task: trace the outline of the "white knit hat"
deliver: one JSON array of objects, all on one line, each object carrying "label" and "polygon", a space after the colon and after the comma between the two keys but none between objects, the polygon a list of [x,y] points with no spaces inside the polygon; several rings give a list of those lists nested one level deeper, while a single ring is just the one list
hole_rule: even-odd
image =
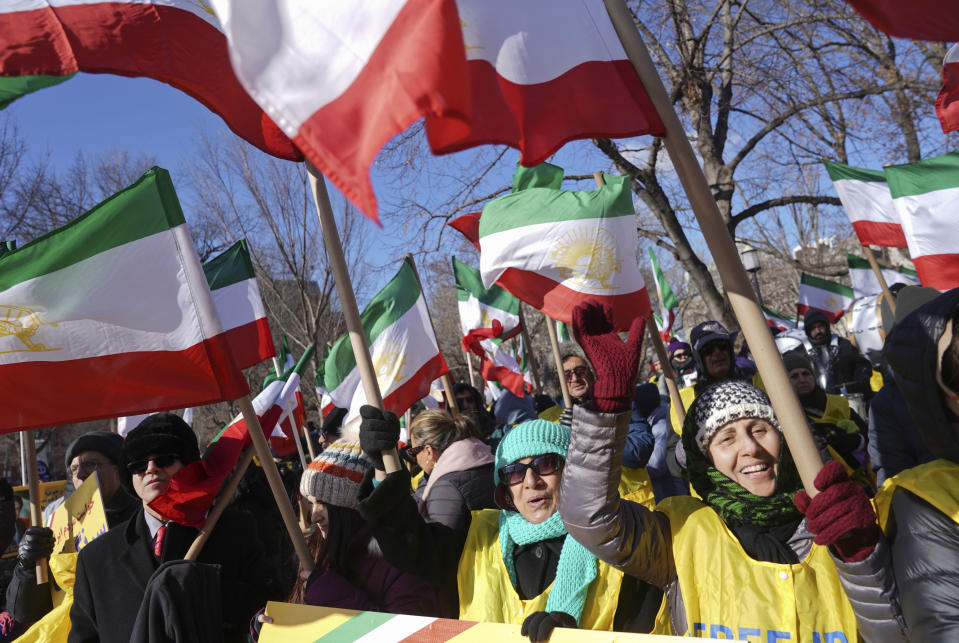
[{"label": "white knit hat", "polygon": [[773,408],[767,396],[760,390],[741,380],[726,380],[709,387],[697,397],[691,409],[696,428],[695,440],[701,452],[706,454],[708,443],[717,430],[730,422],[743,418],[759,418],[767,421],[781,433],[781,428],[775,416]]},{"label": "white knit hat", "polygon": [[367,470],[372,468],[373,464],[362,451],[359,442],[341,438],[331,444],[311,462],[302,475],[300,485],[300,492],[305,496],[311,496],[320,502],[353,509],[358,505],[356,499],[360,484]]}]

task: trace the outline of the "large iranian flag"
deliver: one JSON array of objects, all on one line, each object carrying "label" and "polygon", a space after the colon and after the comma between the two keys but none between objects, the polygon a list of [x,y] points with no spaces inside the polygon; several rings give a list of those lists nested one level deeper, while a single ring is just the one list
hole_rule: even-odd
[{"label": "large iranian flag", "polygon": [[615,327],[628,330],[633,318],[650,316],[650,303],[643,279],[636,264],[637,235],[632,200],[627,177],[605,175],[605,185],[592,191],[574,192],[560,190],[564,170],[549,163],[532,168],[518,166],[514,179],[514,193],[492,200],[484,207],[479,226],[481,253],[480,268],[486,288],[497,283],[516,296],[554,319],[570,323],[573,308],[582,301],[593,299],[612,305]]},{"label": "large iranian flag", "polygon": [[240,240],[224,252],[202,265],[210,288],[214,303],[235,363],[241,369],[248,368],[274,356],[275,350],[246,240]]},{"label": "large iranian flag", "polygon": [[[868,261],[855,255],[847,253],[846,257],[855,298],[878,294],[882,291],[880,284]],[[880,264],[880,269],[888,287],[900,283],[908,285],[919,285],[920,281],[916,272],[905,267],[893,268]]]},{"label": "large iranian flag", "polygon": [[0,370],[3,374],[4,398],[21,402],[0,405],[0,432],[206,404],[239,398],[249,392],[245,379],[233,362],[168,172],[154,167],[134,183],[73,221],[0,258]]},{"label": "large iranian flag", "polygon": [[663,134],[664,129],[623,50],[601,0],[354,0],[348,3],[316,0],[276,0],[267,3],[242,0],[211,0],[225,27],[236,73],[252,95],[325,175],[368,216],[376,218],[376,203],[368,176],[369,166],[383,144],[424,116],[426,135],[434,153],[446,153],[481,144],[506,144],[520,149],[524,165],[538,165],[570,139]]},{"label": "large iranian flag", "polygon": [[894,204],[901,218],[909,251],[922,285],[944,290],[959,286],[959,228],[957,214],[959,210],[959,151],[910,164],[889,166],[885,170]]},{"label": "large iranian flag", "polygon": [[871,170],[849,166],[829,161],[823,161],[849,219],[862,245],[872,245],[903,248],[907,246],[899,215],[894,207],[885,174],[881,171]]},{"label": "large iranian flag", "polygon": [[303,158],[289,139],[252,99],[238,81],[231,67],[226,39],[219,22],[205,2],[194,0],[16,0],[0,4],[0,76],[22,78],[4,85],[7,101],[16,98],[15,91],[29,92],[56,82],[57,78],[78,72],[99,73],[148,77],[172,85],[196,99],[222,118],[234,132],[262,150],[277,157],[295,160]]},{"label": "large iranian flag", "polygon": [[[408,261],[404,262],[398,273],[370,302],[361,315],[361,322],[365,332],[385,408],[399,415],[429,393],[430,383],[449,370],[440,350],[432,329],[426,302],[413,268]],[[358,417],[360,406],[368,403],[362,386],[348,334],[344,335],[334,343],[324,363],[325,386],[335,406],[349,409],[344,425]]]},{"label": "large iranian flag", "polygon": [[823,311],[831,323],[837,322],[842,316],[854,299],[853,289],[847,286],[811,275],[802,272],[800,283],[797,310],[799,317],[803,317],[808,310],[815,309]]}]

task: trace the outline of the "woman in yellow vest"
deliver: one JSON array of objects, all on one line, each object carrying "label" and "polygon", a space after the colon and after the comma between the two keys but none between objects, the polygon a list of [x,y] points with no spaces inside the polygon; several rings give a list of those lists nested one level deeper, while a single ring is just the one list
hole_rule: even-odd
[{"label": "woman in yellow vest", "polygon": [[[556,626],[611,631],[615,626],[632,631],[650,631],[663,593],[658,589],[630,578],[623,589],[623,574],[601,562],[567,534],[557,510],[560,481],[569,439],[569,428],[540,419],[519,423],[500,440],[495,457],[496,508],[472,512],[466,532],[437,523],[425,523],[410,496],[408,475],[403,471],[384,474],[379,454],[398,439],[399,427],[394,415],[365,405],[362,409],[361,444],[378,468],[376,485],[367,477],[359,491],[359,510],[370,525],[387,561],[427,579],[459,599],[458,617],[467,620],[522,624],[522,633],[535,641],[546,640]],[[626,602],[617,619],[621,590]],[[645,613],[645,626],[634,617]]]},{"label": "woman in yellow vest", "polygon": [[[888,641],[903,640],[901,621],[888,550],[865,492],[851,482],[839,463],[827,464],[815,481],[821,492],[811,500],[800,490],[801,486],[767,397],[745,381],[726,380],[702,391],[688,412],[682,436],[691,484],[702,499],[675,496],[660,503],[655,511],[620,499],[615,489],[621,463],[626,417],[582,408],[574,411],[572,435],[560,496],[560,511],[569,533],[599,557],[625,572],[665,589],[671,617],[670,634],[767,641],[785,640],[814,642],[867,640]],[[579,342],[593,363],[627,361],[627,353],[610,325],[611,314],[595,303],[574,309],[573,326]],[[629,380],[629,369],[606,368],[606,375]],[[603,377],[597,368],[598,387]]]}]

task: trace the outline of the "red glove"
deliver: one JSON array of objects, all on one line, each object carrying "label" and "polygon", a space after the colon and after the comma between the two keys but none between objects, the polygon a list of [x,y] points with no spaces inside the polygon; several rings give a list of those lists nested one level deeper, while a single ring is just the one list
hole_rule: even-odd
[{"label": "red glove", "polygon": [[864,490],[858,485],[852,482],[841,462],[833,461],[826,464],[813,481],[820,493],[811,499],[805,491],[796,492],[793,504],[807,517],[807,526],[814,535],[815,544],[831,546],[834,553],[847,562],[863,561],[873,550],[878,542],[880,533],[875,512]]},{"label": "red glove", "polygon": [[591,397],[591,409],[606,413],[617,413],[629,410],[631,406],[640,356],[640,350],[646,320],[639,318],[633,320],[626,344],[620,339],[612,324],[612,308],[607,304],[600,305],[596,300],[591,299],[580,304],[572,311],[572,324],[575,337],[595,370],[597,380],[594,385]]}]

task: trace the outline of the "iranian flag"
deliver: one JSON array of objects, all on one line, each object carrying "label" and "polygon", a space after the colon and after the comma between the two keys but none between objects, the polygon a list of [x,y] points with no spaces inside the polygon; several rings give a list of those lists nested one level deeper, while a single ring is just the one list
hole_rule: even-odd
[{"label": "iranian flag", "polygon": [[651,246],[648,250],[655,279],[661,308],[661,312],[663,319],[667,320],[665,329],[660,326],[663,335],[668,336],[671,332],[675,319],[678,306],[678,301],[670,287],[662,271]]},{"label": "iranian flag", "polygon": [[944,290],[959,286],[959,227],[956,214],[959,207],[959,151],[910,164],[889,166],[885,170],[894,204],[901,218],[909,251],[922,285]]},{"label": "iranian flag", "polygon": [[506,350],[503,341],[504,330],[499,320],[493,320],[490,328],[485,328],[470,330],[462,339],[462,348],[481,357],[480,374],[484,380],[498,382],[521,398],[524,394],[524,370],[515,357]]},{"label": "iranian flag", "polygon": [[233,400],[247,394],[249,389],[239,369],[234,364],[168,172],[154,167],[132,184],[73,221],[0,258],[0,369],[4,373],[4,398],[30,403],[0,405],[0,432],[27,429]]},{"label": "iranian flag", "polygon": [[803,317],[809,309],[818,309],[825,313],[831,324],[837,322],[842,316],[854,299],[853,289],[844,285],[807,274],[802,272],[800,283],[797,311],[799,317]]},{"label": "iranian flag", "polygon": [[942,78],[943,84],[935,105],[937,115],[944,133],[959,130],[959,43],[952,46],[947,52],[943,62]]},{"label": "iranian flag", "polygon": [[493,320],[499,320],[502,330],[502,339],[507,339],[514,336],[521,331],[519,316],[519,300],[498,286],[494,285],[488,289],[484,288],[479,270],[476,269],[453,257],[452,262],[457,292],[458,304],[462,332],[464,336],[474,329],[491,329]]},{"label": "iranian flag", "polygon": [[[440,351],[432,329],[426,303],[413,267],[405,260],[398,273],[370,302],[361,315],[361,322],[365,332],[385,408],[399,415],[428,394],[431,382],[449,370]],[[350,409],[343,425],[358,417],[360,406],[368,403],[362,386],[348,335],[343,335],[334,344],[324,364],[325,387],[336,407]]]},{"label": "iranian flag", "polygon": [[572,341],[572,335],[569,328],[569,325],[563,322],[551,320],[555,325],[557,333],[557,338],[560,343]]},{"label": "iranian flag", "polygon": [[525,166],[540,164],[568,140],[599,137],[624,137],[645,134],[664,135],[664,130],[615,33],[602,0],[382,0],[357,0],[347,3],[312,0],[276,0],[267,3],[244,0],[210,0],[226,28],[235,72],[255,99],[318,168],[369,217],[376,219],[376,203],[368,175],[369,167],[382,145],[424,116],[426,136],[435,154],[446,153],[482,144],[504,144],[519,148]]},{"label": "iranian flag", "polygon": [[227,43],[219,21],[206,4],[195,0],[122,0],[108,1],[86,0],[18,0],[4,3],[0,13],[0,76],[20,78],[5,82],[6,100],[51,84],[77,71],[148,77],[176,87],[199,101],[221,117],[234,132],[263,151],[280,158],[299,160],[302,156],[289,139],[252,99],[239,82],[231,67]]},{"label": "iranian flag", "polygon": [[235,363],[241,369],[248,368],[274,356],[275,350],[246,240],[240,240],[220,255],[204,263],[203,267],[220,320]]},{"label": "iranian flag", "polygon": [[486,288],[496,283],[522,300],[554,319],[570,323],[573,308],[582,301],[593,299],[612,305],[616,329],[628,329],[633,318],[650,316],[650,303],[644,282],[636,264],[637,233],[628,177],[605,175],[605,185],[592,191],[574,192],[559,190],[564,170],[553,165],[543,164],[534,168],[517,167],[513,193],[491,201],[484,206],[479,227],[481,251],[480,269]]},{"label": "iranian flag", "polygon": [[862,245],[870,245],[903,248],[907,245],[900,218],[893,204],[884,172],[848,166],[829,161],[824,161],[837,193],[849,219]]},{"label": "iranian flag", "polygon": [[901,0],[847,0],[848,3],[876,28],[892,36],[909,39],[953,42],[959,40],[959,16],[954,3],[943,0],[912,0],[908,2]]},{"label": "iranian flag", "polygon": [[[855,298],[878,294],[882,292],[879,282],[868,261],[855,255],[847,253],[846,257]],[[919,285],[920,282],[916,272],[905,267],[901,267],[897,269],[886,266],[880,265],[880,269],[888,286],[900,283],[908,285]]]},{"label": "iranian flag", "polygon": [[794,317],[789,317],[779,313],[763,305],[761,308],[767,323],[771,328],[782,331],[789,330],[796,328],[798,320]]},{"label": "iranian flag", "polygon": [[277,422],[277,428],[270,441],[274,451],[281,457],[297,452],[297,443],[300,433],[300,429],[306,422],[306,413],[301,388],[301,376],[314,353],[314,348],[311,344],[296,363],[286,370],[278,378],[272,375],[268,376],[265,381],[265,387],[269,387],[273,382],[278,380],[283,382],[283,387],[275,402],[283,410]]}]

